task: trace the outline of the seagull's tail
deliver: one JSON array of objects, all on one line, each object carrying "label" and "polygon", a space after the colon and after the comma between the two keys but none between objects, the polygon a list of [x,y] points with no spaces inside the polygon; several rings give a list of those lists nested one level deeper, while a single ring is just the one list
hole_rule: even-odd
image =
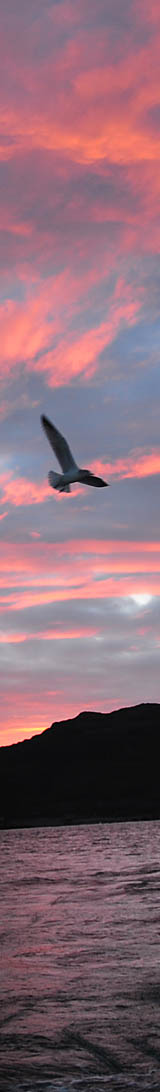
[{"label": "seagull's tail", "polygon": [[48,477],[49,483],[52,488],[61,492],[70,492],[70,486],[68,485],[64,485],[63,482],[63,476],[53,471],[49,471]]},{"label": "seagull's tail", "polygon": [[60,485],[61,475],[53,471],[50,471],[48,475],[48,479],[50,486],[54,489],[59,489],[60,487]]}]

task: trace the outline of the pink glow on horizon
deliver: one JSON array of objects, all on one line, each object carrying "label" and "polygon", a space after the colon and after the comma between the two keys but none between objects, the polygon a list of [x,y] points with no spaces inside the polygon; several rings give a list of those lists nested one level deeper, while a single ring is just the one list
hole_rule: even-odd
[{"label": "pink glow on horizon", "polygon": [[[54,690],[45,692],[44,697],[39,700],[37,694],[36,701],[33,693],[28,699],[28,693],[23,690],[23,693],[14,691],[14,697],[16,712],[14,715],[12,704],[13,700],[12,695],[8,703],[8,712],[5,718],[5,725],[1,732],[1,746],[7,746],[31,737],[44,731],[53,723],[76,717],[82,710],[82,705],[81,698],[68,701],[64,694],[59,695],[59,691]],[[113,707],[113,696],[98,702],[98,711],[103,713],[112,711]],[[85,700],[85,710],[91,711],[93,707],[92,701]],[[114,704],[114,708],[120,708],[124,703],[118,698]],[[61,698],[61,702],[59,704],[59,698]],[[126,704],[130,705],[130,701]]]}]

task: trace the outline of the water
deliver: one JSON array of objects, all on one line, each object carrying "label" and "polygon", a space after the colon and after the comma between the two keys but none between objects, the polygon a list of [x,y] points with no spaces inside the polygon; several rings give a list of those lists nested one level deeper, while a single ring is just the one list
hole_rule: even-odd
[{"label": "water", "polygon": [[0,945],[1,950],[0,1001],[0,1085],[2,1092],[123,1092],[151,1092],[160,1088],[160,822],[102,825],[61,828],[43,828],[0,832],[1,878]]}]

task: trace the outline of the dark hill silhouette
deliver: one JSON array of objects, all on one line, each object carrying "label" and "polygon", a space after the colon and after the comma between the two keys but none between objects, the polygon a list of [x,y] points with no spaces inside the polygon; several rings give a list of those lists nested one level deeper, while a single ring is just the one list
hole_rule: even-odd
[{"label": "dark hill silhouette", "polygon": [[74,719],[54,724],[41,734],[23,742],[0,749],[0,805],[1,825],[7,826],[40,823],[60,823],[126,818],[160,817],[160,778],[159,769],[160,747],[160,704],[142,704],[131,708],[127,708],[107,714],[101,714],[97,712],[83,712]]}]

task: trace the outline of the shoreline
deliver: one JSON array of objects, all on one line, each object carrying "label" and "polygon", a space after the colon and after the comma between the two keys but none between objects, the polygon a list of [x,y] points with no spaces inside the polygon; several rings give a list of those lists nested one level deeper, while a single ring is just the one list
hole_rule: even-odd
[{"label": "shoreline", "polygon": [[42,817],[30,818],[8,821],[4,821],[0,820],[0,832],[4,830],[16,830],[43,828],[63,828],[77,826],[104,825],[121,824],[140,823],[160,821],[160,812],[157,811],[151,814],[147,812],[139,814],[125,815],[122,814],[117,816],[115,815],[91,817],[79,817],[81,818],[67,816],[66,818],[60,818]]}]

